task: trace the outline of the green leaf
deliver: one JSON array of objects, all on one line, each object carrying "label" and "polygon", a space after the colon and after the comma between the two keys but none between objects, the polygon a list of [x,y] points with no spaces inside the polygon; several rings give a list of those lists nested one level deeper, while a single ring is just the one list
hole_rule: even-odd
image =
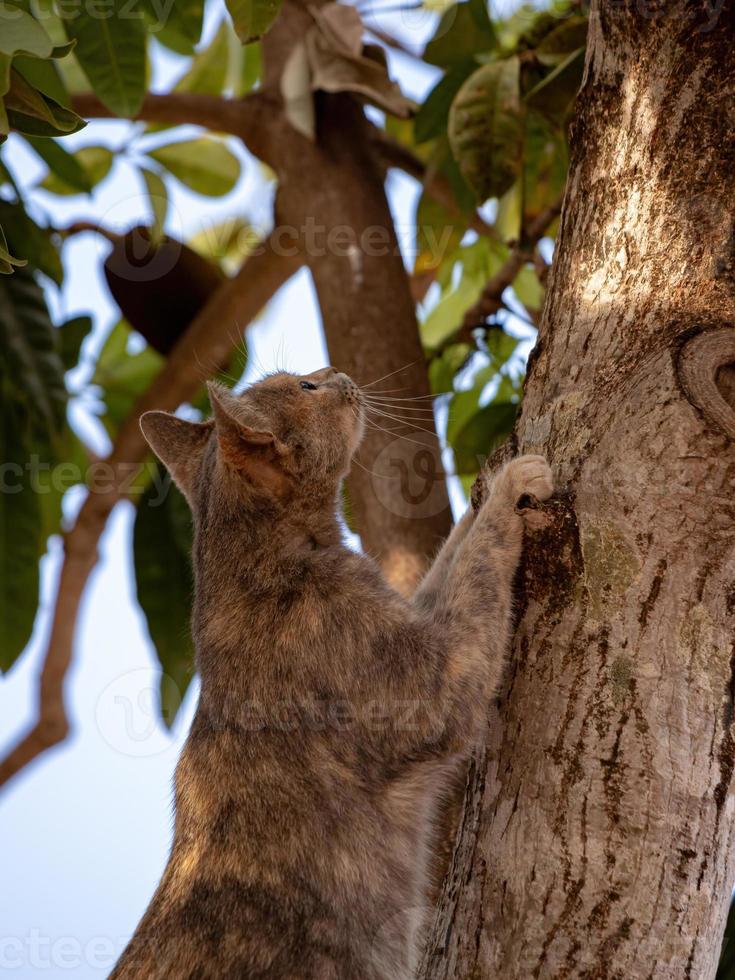
[{"label": "green leaf", "polygon": [[524,156],[523,188],[524,220],[527,224],[534,220],[542,211],[558,198],[565,186],[568,167],[568,145],[563,133],[555,125],[532,109],[527,114],[526,141]]},{"label": "green leaf", "polygon": [[89,334],[93,325],[91,317],[82,315],[72,318],[60,325],[59,329],[60,345],[60,353],[65,372],[71,370],[78,365],[82,343]]},{"label": "green leaf", "polygon": [[467,228],[467,222],[455,213],[451,213],[431,196],[423,192],[418,202],[415,221],[416,235],[414,273],[419,274],[436,269],[448,255],[452,253],[460,243]]},{"label": "green leaf", "polygon": [[99,355],[91,383],[99,387],[106,411],[102,417],[102,421],[109,435],[114,438],[119,426],[130,413],[137,399],[146,391],[165,363],[164,358],[147,345],[136,351],[130,349],[132,332],[126,321],[120,321],[110,333]]},{"label": "green leaf", "polygon": [[226,0],[226,5],[232,19],[236,33],[243,44],[247,44],[260,39],[270,28],[274,22],[280,10],[282,0]]},{"label": "green leaf", "polygon": [[15,69],[10,70],[10,87],[4,98],[5,109],[10,127],[24,134],[40,136],[57,136],[76,132],[85,127],[87,123],[71,110],[64,107],[34,88]]},{"label": "green leaf", "polygon": [[223,142],[208,138],[202,138],[169,144],[149,152],[149,156],[163,166],[174,176],[191,189],[201,194],[211,196],[220,196],[228,193],[235,187],[240,175],[240,164],[237,158]]},{"label": "green leaf", "polygon": [[452,66],[429,93],[417,113],[414,120],[414,140],[419,143],[441,136],[446,130],[449,111],[455,96],[464,82],[476,67],[476,62],[469,59]]},{"label": "green leaf", "polygon": [[[69,155],[76,161],[83,171],[91,190],[109,174],[114,158],[110,149],[103,146],[86,146]],[[43,189],[51,193],[62,196],[68,196],[80,193],[78,187],[67,182],[57,171],[49,174],[40,184]]]},{"label": "green leaf", "polygon": [[166,47],[182,55],[191,56],[201,36],[204,10],[204,0],[143,0],[142,7],[148,19],[152,36]]},{"label": "green leaf", "polygon": [[588,21],[586,17],[580,15],[570,17],[560,23],[551,30],[536,47],[536,56],[541,63],[550,66],[557,65],[568,55],[585,47],[588,29]]},{"label": "green leaf", "polygon": [[57,333],[51,322],[43,293],[28,268],[21,268],[11,276],[0,278],[0,349],[3,363],[7,366],[8,381],[28,403],[31,415],[46,431],[49,441],[56,439],[64,426],[67,396],[64,381],[64,369],[59,350]]},{"label": "green leaf", "polygon": [[135,116],[141,107],[146,89],[146,28],[140,12],[132,10],[127,0],[109,0],[104,9],[104,16],[94,16],[94,8],[90,9],[86,4],[75,5],[75,13],[64,20],[67,36],[77,42],[75,54],[93,89],[105,105],[118,116],[130,118]]},{"label": "green leaf", "polygon": [[50,169],[66,186],[76,192],[82,193],[91,191],[92,185],[89,175],[77,156],[67,151],[54,139],[30,136],[25,136],[27,142]]},{"label": "green leaf", "polygon": [[2,391],[2,415],[0,419],[0,458],[4,464],[3,471],[4,492],[0,493],[0,620],[2,627],[0,634],[0,672],[7,672],[25,648],[31,636],[39,599],[39,543],[42,533],[42,521],[39,497],[29,485],[27,467],[31,451],[27,435],[28,420],[20,406],[12,400],[12,395],[5,386]]},{"label": "green leaf", "polygon": [[507,191],[521,172],[523,142],[525,129],[524,108],[520,98],[519,77],[520,62],[516,56],[503,61],[491,63],[480,68],[463,84],[455,99],[449,114],[448,131],[451,147],[462,174],[481,200],[502,195]]},{"label": "green leaf", "polygon": [[462,268],[462,275],[456,288],[452,288],[450,275],[449,281],[441,298],[420,326],[421,340],[427,348],[434,349],[442,345],[457,332],[461,325],[466,310],[477,301],[486,282],[497,270],[507,254],[507,248],[482,237],[470,245],[460,249],[458,253]]},{"label": "green leaf", "polygon": [[451,445],[454,453],[456,472],[461,475],[470,475],[478,473],[486,458],[512,433],[519,406],[510,402],[494,402],[481,408],[475,413],[455,432]]},{"label": "green leaf", "polygon": [[454,65],[480,54],[485,54],[497,48],[497,38],[492,24],[488,16],[485,0],[467,0],[453,5],[443,14],[433,38],[427,43],[424,52],[424,60],[431,64],[442,66]]},{"label": "green leaf", "polygon": [[62,283],[63,271],[58,247],[53,234],[48,228],[41,227],[28,215],[22,204],[0,200],[0,222],[5,230],[10,249],[15,254],[22,255],[36,269],[42,272],[54,281],[58,286]]},{"label": "green leaf", "polygon": [[0,1],[0,53],[12,56],[19,54],[24,54],[43,59],[51,57],[54,47],[53,43],[39,22],[27,12],[20,9],[17,5]]},{"label": "green leaf", "polygon": [[14,257],[9,251],[7,241],[2,226],[0,226],[0,274],[7,275],[12,274],[14,267],[21,267],[27,265],[27,260]]},{"label": "green leaf", "polygon": [[[191,519],[189,509],[182,495],[170,481],[163,469],[158,467],[158,477],[141,497],[134,526],[133,544],[137,597],[146,618],[148,629],[163,675],[161,681],[161,712],[164,723],[171,728],[193,673],[194,667],[194,651],[191,637],[190,612],[193,588],[193,578],[190,558],[192,538]],[[167,491],[162,495],[162,486],[167,486]]]},{"label": "green leaf", "polygon": [[152,215],[151,234],[151,240],[154,244],[159,243],[163,235],[168,209],[168,196],[165,183],[157,173],[141,166],[140,170],[144,180],[150,203]]},{"label": "green leaf", "polygon": [[15,57],[13,61],[13,66],[31,86],[66,109],[70,109],[70,98],[62,76],[56,64],[51,60],[44,60],[28,57]]},{"label": "green leaf", "polygon": [[461,343],[447,346],[438,357],[433,358],[429,367],[429,376],[432,392],[437,395],[444,394],[452,391],[455,376],[463,368],[474,349],[469,344]]},{"label": "green leaf", "polygon": [[194,92],[213,95],[221,94],[225,85],[229,66],[229,41],[231,29],[227,21],[223,20],[209,45],[196,53],[188,69],[175,85],[174,91]]},{"label": "green leaf", "polygon": [[532,266],[525,266],[519,273],[513,283],[513,289],[520,302],[532,311],[540,311],[543,305],[545,291]]},{"label": "green leaf", "polygon": [[200,255],[215,261],[228,272],[234,272],[262,239],[256,228],[245,219],[238,217],[230,217],[221,222],[204,227],[189,240],[189,246]]},{"label": "green leaf", "polygon": [[584,66],[585,48],[581,47],[567,56],[525,96],[525,103],[561,126],[571,111],[582,80]]},{"label": "green leaf", "polygon": [[229,37],[230,52],[229,57],[229,70],[228,85],[235,97],[243,96],[251,91],[261,78],[262,62],[262,51],[261,44],[257,42],[245,46],[241,45],[234,32],[230,30]]}]

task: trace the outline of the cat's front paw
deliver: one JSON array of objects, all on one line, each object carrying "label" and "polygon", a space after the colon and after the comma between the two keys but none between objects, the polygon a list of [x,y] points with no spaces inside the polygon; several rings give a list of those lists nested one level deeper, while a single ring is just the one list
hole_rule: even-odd
[{"label": "cat's front paw", "polygon": [[511,460],[500,472],[493,482],[492,493],[501,495],[516,511],[521,512],[534,509],[538,502],[542,502],[550,498],[554,490],[552,473],[547,461],[540,455],[527,455]]}]

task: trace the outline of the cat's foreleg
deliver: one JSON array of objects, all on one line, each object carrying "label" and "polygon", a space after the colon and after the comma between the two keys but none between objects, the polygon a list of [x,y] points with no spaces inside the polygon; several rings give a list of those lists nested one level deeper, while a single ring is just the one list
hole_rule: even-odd
[{"label": "cat's foreleg", "polygon": [[428,612],[435,608],[437,602],[457,551],[469,532],[475,520],[475,514],[471,505],[460,520],[454,527],[437,554],[432,564],[414,593],[413,602],[419,608]]},{"label": "cat's foreleg", "polygon": [[509,462],[490,483],[485,500],[443,572],[435,594],[431,615],[445,638],[445,663],[442,699],[447,725],[446,734],[451,742],[464,739],[481,723],[490,698],[500,682],[510,639],[513,579],[521,554],[524,524],[520,510],[527,495],[543,501],[553,493],[551,470],[541,456],[524,456]]}]

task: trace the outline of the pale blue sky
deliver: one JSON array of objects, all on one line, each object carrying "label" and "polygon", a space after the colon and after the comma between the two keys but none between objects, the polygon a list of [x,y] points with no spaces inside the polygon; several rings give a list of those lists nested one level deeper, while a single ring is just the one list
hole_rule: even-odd
[{"label": "pale blue sky", "polygon": [[[194,709],[196,689],[192,687],[172,733],[166,733],[155,716],[158,669],[134,595],[130,548],[133,508],[126,503],[116,509],[102,541],[100,561],[86,592],[66,691],[73,731],[67,741],[24,772],[0,799],[0,855],[3,883],[0,893],[0,973],[24,978],[33,976],[89,978],[106,976],[151,896],[166,859],[171,829],[171,775]],[[309,276],[302,272],[279,294],[247,335],[254,356],[250,369],[270,369],[278,363],[306,373],[328,362]],[[90,234],[72,239],[64,250],[66,278],[62,294],[50,290],[49,299],[59,318],[92,311],[96,330],[84,349],[89,364],[118,315],[101,276],[101,260],[108,247]],[[36,685],[59,565],[60,543],[54,540],[43,564],[43,601],[30,647],[8,676],[0,680],[0,753],[33,718]],[[230,197],[214,200],[198,197],[169,180],[172,205],[167,231],[183,240],[217,219],[240,213],[267,226],[272,192],[255,160],[242,153],[245,177]],[[124,230],[147,213],[144,191],[122,152],[112,175],[91,197],[57,198],[39,191],[35,199],[59,226],[84,216]],[[389,196],[402,242],[410,248],[417,185],[401,175],[390,175]],[[129,129],[125,124],[98,121],[65,143],[71,147],[100,143],[123,148]],[[33,186],[43,169],[17,138],[10,137],[9,159],[25,188]],[[399,55],[394,64],[411,95],[421,97],[436,74]],[[105,437],[88,404],[78,401],[71,412],[74,423],[96,449],[105,450]],[[382,23],[417,46],[431,24],[425,15],[402,25],[387,19]],[[155,81],[162,88],[180,69],[175,58],[159,52],[155,60]],[[64,502],[69,515],[80,503],[74,492]],[[219,18],[210,10],[208,31]]]}]

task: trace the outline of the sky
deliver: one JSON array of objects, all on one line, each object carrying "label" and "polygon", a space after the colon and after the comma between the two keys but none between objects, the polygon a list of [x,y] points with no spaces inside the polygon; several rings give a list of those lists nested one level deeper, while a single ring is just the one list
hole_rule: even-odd
[{"label": "sky", "polygon": [[[85,593],[65,695],[73,730],[67,740],[23,772],[0,798],[0,973],[4,976],[98,978],[107,976],[147,905],[166,861],[172,829],[171,786],[173,770],[195,708],[196,684],[191,686],[172,732],[166,732],[157,718],[158,667],[134,593],[131,546],[133,507],[126,502],[116,508],[101,542],[100,559]],[[281,365],[305,374],[328,363],[312,286],[304,270],[282,290],[248,332],[251,375]],[[69,148],[104,142],[118,151],[114,172],[90,198],[58,198],[38,190],[33,197],[58,227],[85,216],[122,231],[146,214],[146,195],[130,162],[129,126],[114,122],[94,122],[64,143]],[[49,303],[58,321],[79,313],[93,313],[96,328],[83,349],[85,365],[70,377],[71,384],[82,385],[109,329],[119,319],[100,272],[107,245],[87,233],[71,239],[63,251],[66,276],[63,291],[49,290]],[[47,637],[62,544],[54,538],[42,566],[42,602],[31,644],[8,676],[0,679],[0,754],[32,721],[43,646]],[[273,193],[258,163],[238,148],[246,175],[233,193],[222,199],[203,199],[168,181],[172,205],[166,231],[184,240],[218,219],[241,214],[266,227]],[[418,185],[392,172],[388,184],[391,205],[405,254],[409,251]],[[402,15],[400,22],[374,15],[372,21],[418,45],[436,19],[424,11]],[[107,440],[87,398],[81,397],[71,407],[73,424],[95,450],[105,452]],[[10,137],[9,162],[25,188],[32,188],[44,170],[18,137]],[[422,97],[436,73],[399,54],[391,60],[411,96]],[[179,60],[158,49],[154,59],[154,86],[162,91],[181,69]],[[81,502],[78,491],[65,499],[65,514],[71,518]],[[207,35],[218,20],[216,3],[208,10]]]}]

